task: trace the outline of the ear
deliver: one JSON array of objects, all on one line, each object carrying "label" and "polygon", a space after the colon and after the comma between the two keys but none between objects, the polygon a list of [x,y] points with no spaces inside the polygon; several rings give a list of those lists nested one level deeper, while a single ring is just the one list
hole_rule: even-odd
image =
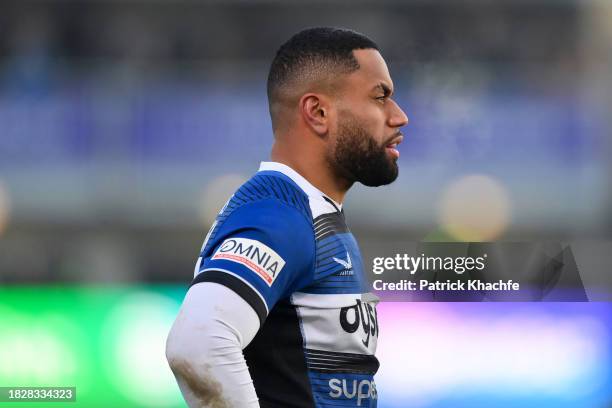
[{"label": "ear", "polygon": [[321,94],[307,93],[302,96],[299,101],[299,107],[300,113],[305,123],[318,135],[322,137],[328,134],[330,120],[329,119],[330,110],[329,101],[323,96]]}]

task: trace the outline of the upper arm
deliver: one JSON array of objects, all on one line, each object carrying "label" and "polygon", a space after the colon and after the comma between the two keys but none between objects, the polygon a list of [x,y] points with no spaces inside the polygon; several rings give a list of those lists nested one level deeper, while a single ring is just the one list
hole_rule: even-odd
[{"label": "upper arm", "polygon": [[315,241],[311,222],[298,210],[275,199],[265,199],[246,204],[236,210],[219,224],[211,241],[203,248],[193,284],[204,282],[214,282],[227,287],[244,299],[255,311],[262,322],[277,301],[311,282],[314,263]]},{"label": "upper arm", "polygon": [[[255,335],[259,328],[259,320],[253,308],[241,297],[231,290],[215,283],[203,283],[191,287],[188,291],[169,335],[167,347],[170,354],[177,350],[182,350],[181,354],[189,350],[202,346],[203,340],[221,332],[225,332],[224,338],[233,342],[242,349],[248,345]],[[197,344],[188,344],[193,341]]]},{"label": "upper arm", "polygon": [[260,407],[242,351],[254,337],[259,328],[259,320],[253,308],[230,289],[215,283],[203,283],[191,287],[187,293],[177,317],[169,333],[166,344],[166,357],[185,399],[190,407],[213,406],[212,401],[225,401],[229,407]]}]

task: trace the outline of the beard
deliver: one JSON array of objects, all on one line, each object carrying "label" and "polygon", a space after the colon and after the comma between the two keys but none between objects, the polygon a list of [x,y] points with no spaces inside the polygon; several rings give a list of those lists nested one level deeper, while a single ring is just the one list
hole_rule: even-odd
[{"label": "beard", "polygon": [[337,174],[351,183],[359,182],[366,186],[375,187],[392,183],[398,176],[398,171],[397,159],[389,157],[386,150],[386,141],[380,144],[366,131],[364,126],[351,114],[345,113],[339,122],[336,144],[331,156],[330,164]]}]

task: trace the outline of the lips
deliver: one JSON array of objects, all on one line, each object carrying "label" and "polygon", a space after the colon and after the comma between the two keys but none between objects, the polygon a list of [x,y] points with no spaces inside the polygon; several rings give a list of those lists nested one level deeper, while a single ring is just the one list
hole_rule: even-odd
[{"label": "lips", "polygon": [[397,151],[397,146],[401,143],[403,139],[403,135],[399,134],[391,139],[386,145],[386,151],[396,158],[399,158],[400,154],[398,150]]}]

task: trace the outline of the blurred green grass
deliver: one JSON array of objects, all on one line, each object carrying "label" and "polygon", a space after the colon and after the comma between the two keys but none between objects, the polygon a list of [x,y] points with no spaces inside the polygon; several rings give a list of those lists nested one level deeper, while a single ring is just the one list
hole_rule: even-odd
[{"label": "blurred green grass", "polygon": [[81,286],[7,286],[0,289],[0,386],[76,386],[77,401],[70,403],[0,403],[0,408],[34,406],[73,407],[109,407],[144,408],[163,407],[172,408],[185,406],[164,356],[165,339],[187,288],[181,285]]}]

